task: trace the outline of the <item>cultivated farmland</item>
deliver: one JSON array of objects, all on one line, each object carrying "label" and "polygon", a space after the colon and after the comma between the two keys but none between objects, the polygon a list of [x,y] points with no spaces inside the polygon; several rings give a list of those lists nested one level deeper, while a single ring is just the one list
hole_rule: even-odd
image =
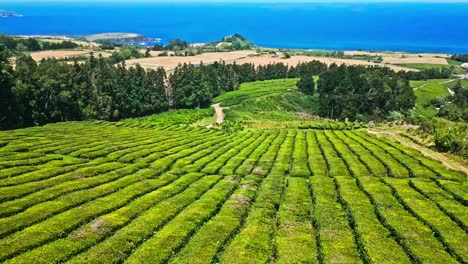
[{"label": "cultivated farmland", "polygon": [[[173,124],[147,125],[151,120],[139,122],[66,122],[39,127],[0,132],[0,262],[9,263],[266,263],[466,263],[468,259],[468,223],[466,175],[449,170],[440,163],[395,142],[369,134],[364,130],[256,129],[230,134],[217,130]],[[186,120],[184,112],[174,114],[178,119]]]}]

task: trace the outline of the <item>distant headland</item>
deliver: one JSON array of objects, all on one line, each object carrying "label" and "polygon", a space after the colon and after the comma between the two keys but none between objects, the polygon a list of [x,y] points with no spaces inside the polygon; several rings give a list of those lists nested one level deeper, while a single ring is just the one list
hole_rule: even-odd
[{"label": "distant headland", "polygon": [[12,11],[2,10],[0,10],[0,17],[21,17],[24,16],[20,14]]},{"label": "distant headland", "polygon": [[76,38],[101,43],[108,43],[124,45],[152,46],[153,45],[160,42],[160,39],[149,38],[143,35],[134,33],[99,33],[101,34],[96,34],[80,36],[73,36]]}]

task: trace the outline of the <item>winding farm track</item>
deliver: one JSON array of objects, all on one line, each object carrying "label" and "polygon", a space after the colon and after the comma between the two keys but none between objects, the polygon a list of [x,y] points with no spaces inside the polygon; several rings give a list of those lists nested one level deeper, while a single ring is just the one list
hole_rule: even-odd
[{"label": "winding farm track", "polygon": [[224,116],[223,109],[220,104],[221,103],[218,103],[211,106],[215,109],[216,117],[216,123],[219,124],[223,123],[224,121]]},{"label": "winding farm track", "polygon": [[427,83],[424,84],[419,86],[412,89],[415,91],[419,89],[424,87],[425,86],[429,84]]},{"label": "winding farm track", "polygon": [[178,125],[150,127],[146,124],[98,122],[90,121],[50,124],[45,126],[0,132],[0,262],[11,263],[288,263],[414,263],[416,259],[424,263],[464,263],[468,261],[467,236],[467,190],[463,183],[467,174],[448,170],[443,164],[405,146],[360,130],[252,130],[229,134],[217,130]]}]

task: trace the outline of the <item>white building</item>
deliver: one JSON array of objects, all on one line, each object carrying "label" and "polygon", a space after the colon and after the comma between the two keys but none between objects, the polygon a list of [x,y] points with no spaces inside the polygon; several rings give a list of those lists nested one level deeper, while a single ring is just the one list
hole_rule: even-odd
[{"label": "white building", "polygon": [[468,63],[463,63],[462,65],[461,63],[461,68],[466,69],[468,70]]}]

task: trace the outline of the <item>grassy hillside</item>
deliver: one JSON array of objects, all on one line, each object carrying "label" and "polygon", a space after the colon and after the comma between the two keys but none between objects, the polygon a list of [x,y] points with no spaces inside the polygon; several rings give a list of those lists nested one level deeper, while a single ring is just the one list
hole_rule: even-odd
[{"label": "grassy hillside", "polygon": [[214,98],[213,103],[221,103],[222,106],[230,106],[238,104],[262,97],[272,95],[284,94],[285,93],[297,91],[296,82],[297,84],[298,79],[294,78],[292,79],[280,79],[276,80],[260,81],[249,83],[245,83],[240,86],[239,90],[228,92],[218,97]]},{"label": "grassy hillside", "polygon": [[[214,99],[214,103],[221,103],[221,106],[225,107],[226,120],[238,123],[244,126],[254,128],[283,128],[287,127],[302,128],[321,128],[325,129],[334,128],[348,129],[356,127],[362,127],[364,124],[344,123],[337,123],[330,120],[319,119],[317,115],[318,109],[318,100],[317,96],[308,96],[298,92],[296,84],[299,79],[281,79],[277,80],[260,81],[242,84],[239,90],[226,93]],[[318,75],[314,78],[318,81]]]},{"label": "grassy hillside", "polygon": [[[416,105],[418,107],[426,107],[430,105],[430,103],[433,99],[442,98],[446,97],[450,95],[449,89],[451,89],[457,84],[458,80],[456,79],[432,79],[424,81],[410,81],[410,85],[415,89],[415,94],[417,98]],[[461,82],[463,88],[468,90],[468,80],[464,78]]]},{"label": "grassy hillside", "polygon": [[242,36],[239,34],[234,34],[234,35],[223,37],[220,41],[212,43],[212,45],[220,49],[226,49],[243,50],[254,49],[256,46],[250,41],[246,38]]},{"label": "grassy hillside", "polygon": [[429,106],[431,101],[434,99],[446,97],[450,95],[448,88],[449,83],[444,83],[451,80],[449,79],[433,79],[435,80],[421,81],[411,81],[410,84],[415,90],[415,94],[417,98],[416,105],[418,107],[425,107]]}]

